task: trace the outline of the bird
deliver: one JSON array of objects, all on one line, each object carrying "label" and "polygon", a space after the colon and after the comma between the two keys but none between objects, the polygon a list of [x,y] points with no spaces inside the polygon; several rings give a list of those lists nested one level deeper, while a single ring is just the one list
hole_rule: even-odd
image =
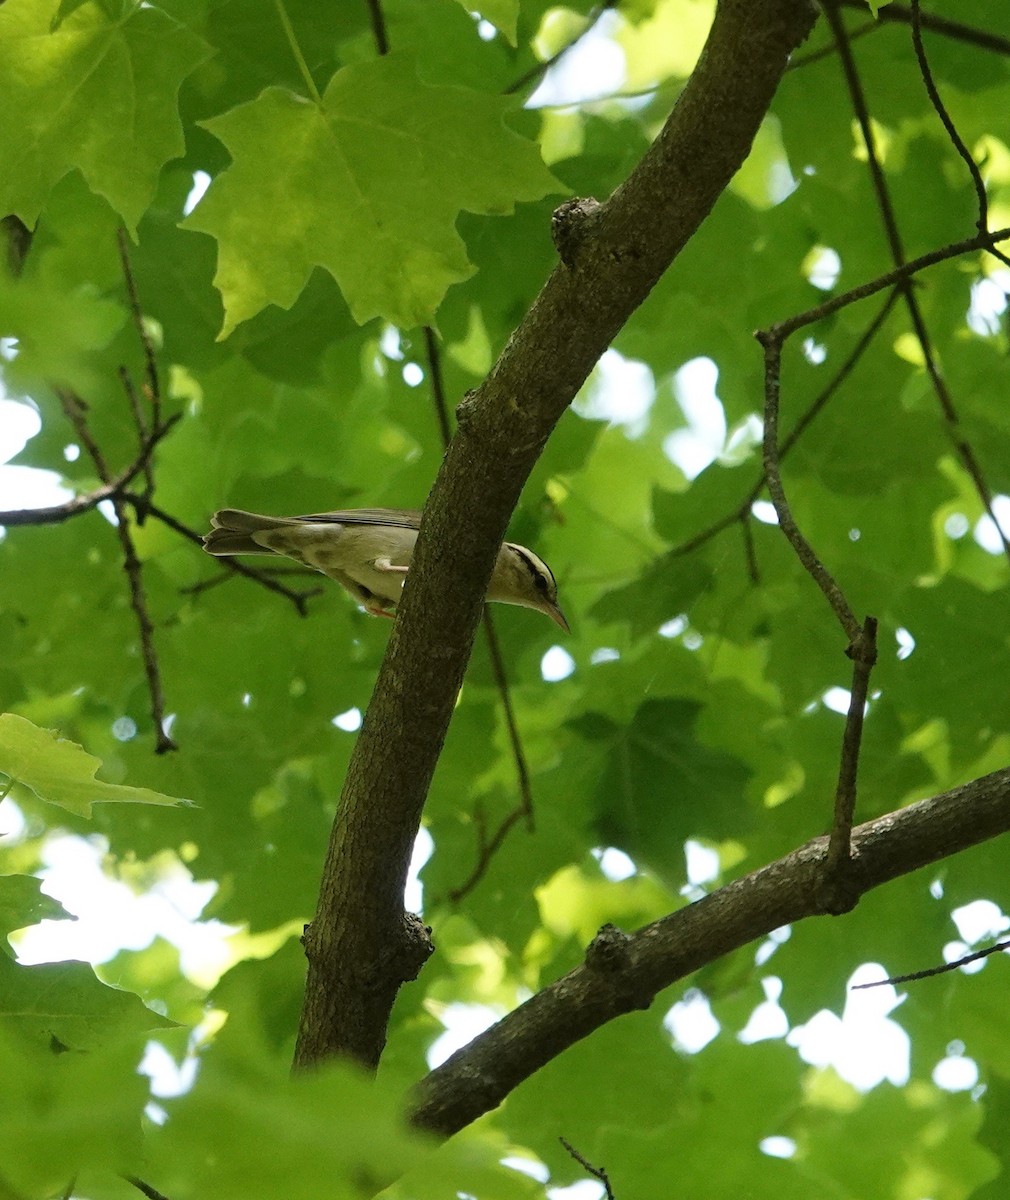
[{"label": "bird", "polygon": [[[202,538],[205,551],[216,557],[253,554],[287,556],[336,580],[370,615],[393,618],[413,553],[421,516],[418,510],[379,508],[345,510],[288,517],[262,515],[228,507],[212,514],[210,531]],[[557,582],[549,567],[536,553],[521,545],[505,541],[500,548],[488,587],[487,599],[523,607],[545,614],[567,634],[571,630],[557,600]]]}]

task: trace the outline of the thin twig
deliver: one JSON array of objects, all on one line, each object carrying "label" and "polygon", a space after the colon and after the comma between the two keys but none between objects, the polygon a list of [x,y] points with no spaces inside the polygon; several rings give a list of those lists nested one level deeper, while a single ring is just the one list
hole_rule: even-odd
[{"label": "thin twig", "polygon": [[847,291],[836,295],[813,307],[773,325],[766,331],[784,339],[799,329],[815,323],[854,303],[909,280],[927,268],[977,250],[988,250],[994,245],[1010,239],[1010,226],[996,231],[957,241],[924,254]]},{"label": "thin twig", "polygon": [[125,1174],[122,1178],[129,1183],[143,1194],[150,1200],[169,1200],[166,1196],[138,1177]]},{"label": "thin twig", "polygon": [[559,1137],[559,1140],[571,1157],[576,1161],[591,1175],[602,1183],[604,1187],[606,1200],[616,1200],[607,1173],[603,1168],[595,1167],[563,1137]]},{"label": "thin twig", "polygon": [[389,44],[383,11],[379,0],[366,0],[370,15],[374,39],[379,56],[386,55],[389,51]]},{"label": "thin twig", "polygon": [[[232,574],[242,575],[290,601],[301,616],[308,616],[306,600],[323,592],[322,587],[297,592],[281,584],[269,576],[277,573],[276,569],[266,570],[252,568],[232,558],[220,558],[215,560],[223,570],[220,579],[225,580]],[[189,541],[202,548],[204,539],[201,534],[187,526],[161,508],[148,502],[144,496],[127,491],[120,497],[136,511],[143,509],[146,513]]]},{"label": "thin twig", "polygon": [[124,490],[135,477],[145,469],[155,447],[181,418],[181,414],[174,414],[161,426],[151,432],[133,464],[107,483],[92,491],[55,506],[0,512],[0,526],[25,526],[58,524],[86,512]]},{"label": "thin twig", "polygon": [[779,470],[778,422],[781,380],[781,341],[763,331],[756,335],[764,348],[765,366],[765,398],[763,460],[767,486],[778,517],[780,528],[792,545],[801,563],[823,592],[852,644],[860,634],[860,625],[840,588],[828,570],[820,561],[794,519],[786,497]]},{"label": "thin twig", "polygon": [[539,82],[543,75],[563,57],[571,51],[573,47],[586,37],[605,13],[616,6],[619,0],[603,0],[586,16],[586,24],[580,32],[548,59],[536,64],[505,88],[503,94],[508,95],[517,93],[535,81]]},{"label": "thin twig", "polygon": [[457,903],[471,892],[484,875],[492,860],[511,829],[524,815],[524,808],[520,805],[509,812],[490,838],[486,838],[486,828],[482,813],[478,812],[476,819],[478,830],[478,857],[473,869],[464,882],[449,892],[448,897],[453,903]]},{"label": "thin twig", "polygon": [[425,326],[423,330],[434,406],[444,449],[449,445],[452,433],[441,365],[441,357],[438,343],[434,330],[429,326]]},{"label": "thin twig", "polygon": [[103,453],[91,433],[86,420],[88,405],[83,399],[67,389],[58,389],[56,393],[60,401],[64,412],[74,429],[79,442],[86,450],[94,465],[99,478],[106,484],[110,483],[112,477]]},{"label": "thin twig", "polygon": [[[1010,56],[1010,39],[936,14],[922,13],[921,25],[932,32],[1006,56]],[[905,5],[892,2],[877,10],[877,20],[882,23],[911,24],[912,16],[910,8]],[[837,0],[843,6],[865,12],[866,0]]]},{"label": "thin twig", "polygon": [[[122,492],[113,492],[109,498],[115,510],[117,535],[122,549],[124,569],[128,580],[131,603],[137,621],[146,676],[155,735],[155,752],[160,754],[177,748],[176,743],[164,732],[165,705],[159,667],[154,646],[154,628],[148,612],[142,576],[142,567],[136,551],[129,525],[127,507]],[[85,404],[72,392],[61,390],[59,394],[65,414],[73,426],[80,442],[85,445],[103,482],[110,484],[112,479],[103,455],[88,429]]]},{"label": "thin twig", "polygon": [[756,550],[749,512],[738,517],[742,534],[749,578],[755,586],[760,585],[760,572],[757,560]]},{"label": "thin twig", "polygon": [[[151,426],[157,430],[161,422],[161,391],[154,346],[144,319],[138,291],[130,262],[128,241],[125,229],[121,226],[117,232],[117,236],[121,265],[133,320],[144,355],[146,384],[145,391],[151,411]],[[130,405],[138,435],[138,441],[142,447],[148,435],[147,422],[142,410],[133,382],[126,367],[120,365],[119,376]],[[145,493],[149,499],[153,496],[155,484],[153,466],[149,457],[144,467]],[[144,514],[140,512],[137,524],[143,524]]]},{"label": "thin twig", "polygon": [[835,375],[800,417],[790,432],[783,440],[779,450],[779,462],[785,458],[798,440],[850,375],[882,327],[900,295],[900,290],[896,287],[889,294],[877,314],[863,332],[850,353],[841,365]]},{"label": "thin twig", "polygon": [[871,982],[851,986],[851,990],[861,990],[890,984],[895,985],[918,980],[954,971],[966,965],[989,956],[997,952],[1010,948],[1010,941],[1003,941],[985,949],[968,954],[953,961],[939,966],[907,974],[895,976]]},{"label": "thin twig", "polygon": [[533,800],[527,763],[511,699],[510,687],[490,609],[485,605],[483,616],[483,625],[493,674],[502,703],[510,745],[514,761],[520,796],[520,812],[525,818],[528,831],[535,831]]},{"label": "thin twig", "polygon": [[[899,267],[907,265],[895,211],[877,150],[872,123],[864,91],[842,18],[833,1],[824,5],[826,16],[836,40],[844,76],[866,149],[868,169],[893,261]],[[986,512],[1000,536],[1006,557],[1010,562],[1010,540],[1004,532],[993,508],[993,498],[973,449],[960,432],[959,418],[948,387],[940,371],[920,305],[911,287],[905,284],[903,297],[915,334],[923,353],[925,367],[948,428],[949,436]],[[985,237],[987,230],[980,230],[979,237]]]},{"label": "thin twig", "polygon": [[[957,130],[955,125],[939,94],[922,41],[922,15],[919,0],[911,0],[911,21],[913,46],[923,82],[930,100],[953,146],[966,165],[975,190],[978,209],[976,225],[980,233],[988,230],[988,201],[985,184],[979,167]],[[994,248],[990,252],[1006,265],[1010,267],[1010,258]]]},{"label": "thin twig", "polygon": [[831,912],[847,911],[853,903],[846,884],[846,873],[851,860],[851,837],[855,807],[860,748],[870,673],[877,660],[877,619],[868,615],[859,634],[847,650],[854,663],[849,707],[843,735],[833,821],[825,862],[825,890],[831,898],[827,906]]},{"label": "thin twig", "polygon": [[[483,617],[483,627],[493,674],[501,700],[516,771],[520,802],[515,814],[510,813],[491,841],[497,847],[519,816],[524,816],[530,833],[535,829],[534,808],[528,766],[512,703],[508,678],[491,614],[485,605]],[[438,342],[434,330],[425,325],[424,332],[428,370],[435,410],[444,447],[448,446],[452,434]],[[490,856],[484,856],[483,837],[478,856],[478,869],[472,874],[463,894],[476,884],[490,860]]]},{"label": "thin twig", "polygon": [[154,346],[144,319],[138,292],[129,257],[129,245],[126,230],[120,227],[118,231],[118,242],[123,273],[133,319],[144,354],[147,397],[151,406],[151,424],[156,428],[161,424],[161,389]]},{"label": "thin twig", "polygon": [[[863,332],[854,347],[824,388],[815,398],[780,445],[778,458],[780,465],[803,433],[820,413],[852,372],[885,322],[899,294],[897,290],[892,290],[881,309]],[[738,521],[749,524],[752,507],[767,483],[763,471],[746,497],[735,510],[671,549],[670,555],[679,557],[694,551]]]}]

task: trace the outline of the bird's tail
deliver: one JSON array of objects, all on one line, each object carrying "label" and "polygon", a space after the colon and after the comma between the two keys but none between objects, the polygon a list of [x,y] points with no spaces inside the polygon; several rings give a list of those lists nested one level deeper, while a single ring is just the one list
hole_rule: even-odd
[{"label": "bird's tail", "polygon": [[211,519],[212,529],[203,538],[204,549],[213,556],[229,556],[243,554],[272,555],[273,551],[257,543],[253,538],[253,534],[291,524],[289,519],[262,515],[229,508],[214,513]]}]

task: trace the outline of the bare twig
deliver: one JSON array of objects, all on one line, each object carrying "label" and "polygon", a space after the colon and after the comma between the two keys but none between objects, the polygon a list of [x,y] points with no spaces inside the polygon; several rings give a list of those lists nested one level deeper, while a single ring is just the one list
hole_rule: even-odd
[{"label": "bare twig", "polygon": [[[276,568],[264,569],[251,568],[233,558],[220,558],[215,560],[222,569],[222,573],[206,583],[203,588],[228,579],[230,575],[241,575],[282,596],[293,604],[301,616],[306,616],[308,611],[306,601],[313,596],[320,594],[325,589],[318,587],[303,591],[296,591],[279,583],[272,576],[280,573]],[[121,498],[136,511],[143,511],[189,541],[202,548],[203,538],[201,534],[187,526],[165,511],[147,500],[145,496],[126,491]],[[291,571],[295,575],[301,572]],[[196,585],[195,590],[202,585]]]},{"label": "bare twig", "polygon": [[[842,18],[833,1],[824,5],[825,14],[834,34],[845,79],[867,153],[867,164],[893,261],[900,267],[906,265],[904,251],[893,204],[879,157],[867,102]],[[915,334],[923,353],[925,367],[945,420],[950,438],[984,508],[1000,537],[1006,557],[1010,562],[1010,542],[994,511],[992,494],[973,449],[961,433],[959,419],[952,397],[938,366],[921,308],[911,287],[905,284],[903,297]],[[979,237],[986,237],[986,230],[980,230]]]},{"label": "bare twig", "polygon": [[586,37],[605,13],[616,6],[619,0],[603,0],[587,15],[585,27],[573,38],[548,59],[533,66],[503,90],[506,95],[514,94],[522,90],[530,84],[541,79],[543,75],[584,38]]},{"label": "bare twig", "polygon": [[495,855],[513,826],[523,817],[526,811],[523,806],[519,805],[508,813],[490,838],[486,834],[486,822],[480,809],[475,816],[475,821],[478,831],[478,853],[477,860],[469,876],[459,885],[448,893],[448,897],[453,903],[457,903],[472,891],[483,877]]},{"label": "bare twig", "polygon": [[794,549],[803,566],[821,589],[846,633],[850,643],[854,643],[860,632],[860,625],[839,586],[830,573],[817,557],[812,547],[800,530],[793,516],[786,497],[779,470],[778,426],[781,379],[781,341],[764,330],[756,335],[764,348],[765,362],[765,397],[763,457],[766,483],[777,514],[780,527]]},{"label": "bare twig", "polygon": [[174,414],[161,426],[150,433],[141,449],[141,453],[131,466],[97,489],[58,505],[47,507],[0,512],[0,526],[26,526],[58,524],[88,511],[125,490],[129,484],[146,466],[155,447],[181,418],[181,414]]},{"label": "bare twig", "polygon": [[145,364],[146,390],[151,407],[151,423],[156,428],[161,422],[161,392],[155,352],[148,328],[145,323],[137,289],[130,262],[128,238],[126,231],[121,226],[118,231],[118,243],[124,279],[130,304],[131,313],[143,351]]},{"label": "bare twig", "polygon": [[437,338],[433,329],[429,326],[424,326],[424,333],[428,370],[436,416],[438,421],[443,447],[447,447],[452,437],[452,433],[441,365],[441,358]]},{"label": "bare twig", "polygon": [[482,619],[492,670],[502,703],[510,745],[514,761],[520,796],[520,815],[525,817],[528,831],[533,832],[535,827],[533,800],[526,758],[511,699],[510,687],[492,616],[486,605]]},{"label": "bare twig", "polygon": [[[928,96],[955,149],[966,165],[975,191],[978,208],[977,229],[984,233],[988,228],[988,202],[985,184],[978,166],[956,128],[953,121],[940,96],[927,58],[922,40],[922,14],[919,0],[912,0],[910,8],[913,46]],[[1010,258],[993,247],[990,252],[1006,265],[1010,266]]]},{"label": "bare twig", "polygon": [[849,376],[885,322],[901,293],[896,287],[890,293],[874,318],[863,332],[850,353],[831,380],[800,417],[790,432],[783,440],[779,450],[779,462],[783,460],[808,427],[819,414]]},{"label": "bare twig", "polygon": [[59,389],[57,394],[64,412],[74,429],[78,440],[88,453],[101,480],[107,484],[111,481],[112,476],[102,451],[91,434],[86,417],[89,405],[80,397],[67,389]]},{"label": "bare twig", "polygon": [[954,242],[924,254],[847,291],[836,295],[816,306],[773,325],[766,331],[784,340],[798,330],[824,319],[858,301],[905,282],[927,268],[977,250],[988,250],[994,245],[1010,239],[1010,226],[999,230]]},{"label": "bare twig", "polygon": [[[920,18],[922,27],[938,34],[1010,57],[1010,39],[936,14],[922,13]],[[892,2],[877,10],[877,20],[881,23],[911,24],[912,10],[906,5]],[[866,0],[836,0],[844,7],[855,8],[865,13]]]},{"label": "bare twig", "polygon": [[870,672],[877,660],[876,634],[877,619],[868,615],[858,636],[847,650],[854,663],[849,707],[842,742],[838,782],[836,789],[834,817],[825,862],[825,876],[826,906],[829,912],[843,912],[852,907],[856,897],[848,886],[847,871],[851,858],[851,837],[856,797],[859,755]]},{"label": "bare twig", "polygon": [[950,972],[1003,950],[1010,949],[1010,941],[1003,941],[985,949],[977,951],[942,965],[907,974],[895,976],[867,983],[852,985],[851,990],[862,990],[889,984],[894,985],[910,982]]},{"label": "bare twig", "polygon": [[376,48],[379,55],[386,55],[389,51],[389,45],[384,16],[380,0],[366,0],[369,11]]},{"label": "bare twig", "polygon": [[[897,290],[892,290],[881,309],[863,332],[854,347],[824,388],[811,403],[782,442],[779,449],[779,464],[784,460],[801,435],[820,413],[852,372],[884,323],[898,296]],[[748,525],[752,507],[765,487],[765,476],[763,472],[738,508],[673,548],[669,554],[678,557],[694,551],[738,521]]]},{"label": "bare twig", "polygon": [[[136,551],[129,525],[129,516],[123,494],[114,492],[109,497],[115,510],[117,535],[122,549],[124,568],[128,579],[131,602],[139,629],[141,648],[147,679],[152,718],[155,734],[155,752],[159,754],[178,748],[165,731],[165,705],[159,667],[154,646],[154,628],[148,612],[142,576],[142,567]],[[62,389],[59,394],[65,414],[73,426],[80,442],[88,449],[100,478],[107,484],[113,482],[104,456],[91,434],[87,424],[85,405],[74,393]]]},{"label": "bare twig", "polygon": [[559,1140],[571,1157],[577,1162],[591,1175],[603,1184],[607,1200],[616,1200],[607,1173],[603,1168],[595,1167],[563,1137],[559,1137]]},{"label": "bare twig", "polygon": [[138,1177],[126,1175],[123,1179],[137,1189],[150,1200],[169,1200],[166,1196]]},{"label": "bare twig", "polygon": [[[128,371],[125,366],[119,366],[119,377],[128,400],[141,443],[143,444],[146,434],[146,421],[142,412],[136,390]],[[153,494],[154,486],[153,468],[149,459],[144,468],[145,482],[145,494],[149,497]],[[138,523],[142,524],[146,514],[138,512]]]},{"label": "bare twig", "polygon": [[760,572],[757,559],[752,526],[749,513],[738,516],[742,534],[749,578],[754,585],[758,585],[760,581]]},{"label": "bare twig", "polygon": [[[883,322],[901,292],[899,286],[927,268],[971,252],[990,248],[993,244],[1010,239],[1010,226],[991,233],[981,234],[945,246],[921,256],[876,278],[833,297],[812,308],[776,323],[758,333],[758,340],[772,339],[782,344],[795,332],[823,320],[846,307],[889,288],[895,289],[835,377],[811,405],[782,443],[779,452],[780,463],[802,432],[824,406],[854,367]],[[759,496],[766,482],[763,475],[740,507],[672,549],[671,554],[679,556],[691,553],[739,520]]]},{"label": "bare twig", "polygon": [[[143,353],[145,366],[145,392],[150,408],[150,419],[152,427],[157,429],[161,423],[161,391],[154,346],[145,322],[137,288],[130,261],[127,232],[121,226],[116,233],[123,275],[133,321]],[[141,446],[147,437],[147,420],[142,411],[137,393],[132,380],[125,366],[119,366],[120,379],[129,402]],[[155,486],[153,466],[149,458],[144,468],[145,484],[145,495],[149,501],[153,495]],[[146,513],[141,509],[137,514],[138,524],[143,524]]]}]

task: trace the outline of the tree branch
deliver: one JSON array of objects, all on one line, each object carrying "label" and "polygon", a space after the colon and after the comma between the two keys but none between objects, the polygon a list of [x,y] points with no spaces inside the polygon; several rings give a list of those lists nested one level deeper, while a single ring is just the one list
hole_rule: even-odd
[{"label": "tree branch", "polygon": [[[820,886],[827,856],[828,838],[821,837],[698,901],[626,936],[606,926],[590,946],[584,963],[545,988],[426,1076],[416,1089],[412,1120],[416,1126],[447,1137],[498,1105],[519,1084],[566,1049],[621,1014],[649,1007],[658,992],[723,956],[787,924],[824,913]],[[1010,830],[1010,767],[867,822],[852,832],[852,887],[858,895]]]},{"label": "tree branch", "polygon": [[878,623],[875,617],[867,616],[859,633],[847,651],[853,660],[853,674],[849,706],[843,735],[833,821],[826,858],[822,900],[827,911],[837,914],[850,910],[859,894],[853,896],[849,884],[849,868],[852,860],[851,847],[851,834],[855,808],[858,767],[870,672],[877,661],[876,638]]},{"label": "tree branch", "polygon": [[[938,14],[924,13],[920,16],[922,27],[952,39],[992,51],[998,54],[1010,56],[1010,39],[980,28],[946,18]],[[889,3],[879,9],[876,15],[877,22],[886,23],[910,24],[912,20],[911,8],[899,3]],[[866,0],[836,0],[841,6],[866,12]]]},{"label": "tree branch", "polygon": [[783,533],[789,541],[804,568],[822,591],[852,644],[859,635],[860,626],[841,589],[831,574],[819,559],[793,517],[782,483],[779,468],[778,425],[781,378],[781,341],[760,331],[757,335],[765,350],[765,391],[763,459],[766,483]]},{"label": "tree branch", "polygon": [[[127,504],[122,491],[111,491],[109,498],[115,510],[117,535],[122,549],[124,570],[127,576],[131,603],[137,622],[148,688],[155,739],[155,753],[160,754],[179,748],[165,730],[165,705],[160,669],[154,645],[154,627],[148,611],[141,563],[137,555],[129,524]],[[105,457],[88,428],[85,403],[72,392],[61,388],[58,393],[65,414],[72,425],[79,440],[88,451],[99,475],[109,487],[113,482]]]},{"label": "tree branch", "polygon": [[696,230],[746,156],[792,52],[808,35],[817,14],[808,0],[722,0],[704,50],[668,121],[630,177],[609,200],[566,231],[564,261],[557,266],[482,386],[463,401],[458,410],[459,425],[426,506],[412,564],[373,698],[352,755],[326,858],[317,913],[304,939],[310,967],[295,1059],[301,1067],[341,1052],[374,1066],[382,1050],[390,1007],[416,956],[403,933],[403,895],[409,859],[423,806],[470,652],[492,566],[518,496],[551,431],[611,340]]},{"label": "tree branch", "polygon": [[570,1156],[603,1185],[606,1200],[616,1200],[608,1175],[605,1169],[593,1165],[573,1146],[563,1137],[558,1137],[561,1143]]},{"label": "tree branch", "polygon": [[941,965],[901,975],[893,976],[871,982],[851,985],[851,990],[862,990],[881,986],[902,984],[956,971],[969,964],[1010,948],[1010,941],[1002,941],[984,949],[971,953]]},{"label": "tree branch", "polygon": [[[885,174],[877,152],[875,136],[865,94],[843,21],[834,0],[825,5],[825,14],[834,34],[846,83],[863,139],[873,188],[893,261],[898,266],[905,265],[905,254],[895,212]],[[948,434],[984,508],[1000,537],[1006,557],[1010,563],[1010,539],[1004,531],[994,510],[992,493],[973,448],[962,432],[958,413],[932,347],[932,341],[917,298],[912,289],[906,285],[902,293],[915,335],[923,354],[925,368],[947,427]],[[980,235],[984,236],[986,229],[980,229]]]},{"label": "tree branch", "polygon": [[147,469],[154,449],[182,416],[174,413],[164,424],[153,430],[144,440],[138,457],[131,466],[97,489],[58,505],[40,508],[0,511],[0,526],[24,526],[58,524],[90,510],[105,500],[110,499],[123,493],[136,476]]}]

